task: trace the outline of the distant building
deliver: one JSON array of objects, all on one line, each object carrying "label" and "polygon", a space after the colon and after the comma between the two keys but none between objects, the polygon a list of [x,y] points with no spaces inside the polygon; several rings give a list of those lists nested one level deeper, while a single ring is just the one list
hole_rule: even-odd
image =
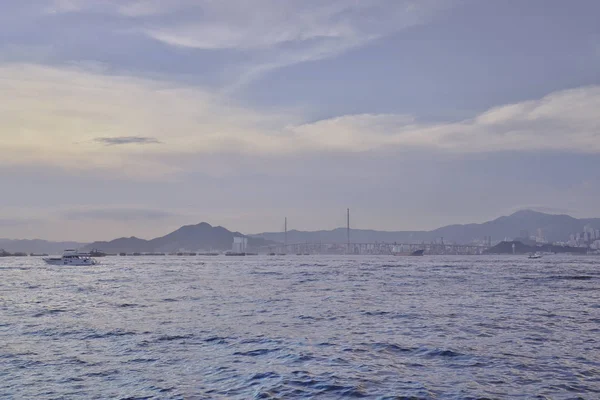
[{"label": "distant building", "polygon": [[545,239],[543,230],[542,228],[538,228],[537,231],[536,242],[541,243],[546,243],[546,239]]},{"label": "distant building", "polygon": [[247,238],[243,237],[234,237],[233,240],[232,248],[232,252],[241,253],[242,253],[246,252],[247,246]]}]

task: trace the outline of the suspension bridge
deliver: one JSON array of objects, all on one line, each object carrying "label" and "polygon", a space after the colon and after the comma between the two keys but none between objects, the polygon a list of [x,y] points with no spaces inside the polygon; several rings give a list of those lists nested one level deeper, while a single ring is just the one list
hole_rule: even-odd
[{"label": "suspension bridge", "polygon": [[351,241],[350,214],[350,210],[347,208],[346,223],[346,242],[314,242],[288,243],[287,217],[285,218],[284,227],[284,242],[261,247],[257,249],[260,253],[277,254],[295,254],[299,255],[324,254],[380,255],[408,255],[416,251],[422,250],[424,254],[437,255],[476,255],[481,254],[486,250],[491,247],[491,238],[484,244],[447,244],[443,242],[425,242],[415,243],[383,242],[359,243]]}]

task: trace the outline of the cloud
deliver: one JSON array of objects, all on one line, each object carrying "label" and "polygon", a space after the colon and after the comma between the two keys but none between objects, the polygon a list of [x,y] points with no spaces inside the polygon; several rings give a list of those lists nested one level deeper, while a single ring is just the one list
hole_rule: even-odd
[{"label": "cloud", "polygon": [[192,3],[189,1],[175,0],[171,0],[167,2],[163,0],[137,0],[133,1],[121,1],[115,5],[119,14],[130,17],[145,17],[158,15],[181,8]]},{"label": "cloud", "polygon": [[45,12],[53,14],[64,13],[95,13],[116,14],[131,17],[147,17],[171,12],[194,5],[195,0],[169,0],[168,2],[161,0],[105,0],[101,1],[89,0],[43,0],[46,4]]},{"label": "cloud", "polygon": [[227,2],[200,2],[203,16],[200,20],[190,21],[178,21],[145,30],[146,34],[160,41],[176,46],[203,49],[236,49],[241,50],[266,49],[286,43],[305,42],[313,40],[350,38],[361,34],[357,26],[360,21],[356,21],[356,8],[349,2],[332,2],[328,4],[309,2],[309,7],[298,1],[279,2],[270,0],[259,0],[252,3],[234,0]]},{"label": "cloud", "polygon": [[403,0],[383,0],[357,1],[337,0],[326,2],[311,0],[294,0],[283,2],[275,0],[258,0],[251,2],[240,0],[233,0],[220,2],[200,0],[191,4],[197,18],[181,19],[171,23],[148,28],[145,32],[156,39],[172,45],[202,49],[266,49],[293,43],[319,46],[323,40],[337,40],[343,47],[349,42],[362,42],[363,38],[373,38],[392,33],[423,22],[440,9],[453,2],[446,0],[426,0],[418,2]]},{"label": "cloud", "polygon": [[317,143],[323,148],[334,150],[361,151],[395,147],[400,148],[413,147],[460,153],[510,151],[563,151],[593,153],[600,152],[600,117],[596,111],[600,106],[600,85],[556,92],[542,98],[493,108],[473,118],[453,123],[425,123],[398,115],[352,115],[333,118],[293,128],[298,139],[313,146]]},{"label": "cloud", "polygon": [[76,12],[81,10],[86,4],[84,0],[53,0],[49,2],[49,5],[45,9],[46,12],[51,13],[61,13]]},{"label": "cloud", "polygon": [[272,70],[299,63],[329,58],[415,25],[425,23],[442,10],[454,4],[459,0],[333,0],[325,2],[318,0],[224,0],[220,1],[208,0],[105,0],[101,2],[93,0],[53,0],[49,6],[50,13],[99,13],[130,18],[128,31],[137,33],[170,46],[206,51],[227,50],[239,53],[240,64],[228,69],[234,77],[241,75],[227,90],[234,90]]},{"label": "cloud", "polygon": [[0,227],[13,227],[26,226],[37,223],[40,221],[35,219],[29,218],[0,218]]},{"label": "cloud", "polygon": [[[146,177],[153,179],[178,173],[183,169],[179,159],[201,155],[246,155],[250,157],[275,157],[329,152],[348,153],[404,151],[417,149],[455,154],[506,151],[544,151],[600,153],[600,86],[592,86],[552,93],[542,98],[493,108],[472,118],[457,122],[427,122],[410,115],[388,114],[367,114],[347,115],[306,123],[301,114],[294,112],[275,113],[239,106],[227,98],[198,87],[186,87],[168,82],[121,76],[113,76],[72,68],[54,68],[22,64],[0,66],[0,145],[3,155],[0,159],[2,165],[53,165],[69,169],[106,170],[120,171],[119,176]],[[124,144],[155,144],[161,142],[161,146],[128,146]],[[130,132],[145,132],[146,136],[131,136]]]},{"label": "cloud", "polygon": [[452,2],[444,0],[427,0],[419,2],[400,0],[349,1],[343,0],[325,2],[306,0],[298,0],[283,2],[275,0],[259,0],[252,2],[233,0],[228,2],[200,1],[202,17],[194,20],[151,26],[142,30],[146,35],[169,45],[204,50],[233,50],[247,55],[249,59],[234,69],[239,77],[227,90],[235,90],[273,70],[300,63],[320,60],[337,56],[349,50],[363,46],[370,42],[426,21],[443,7]]},{"label": "cloud", "polygon": [[129,136],[125,137],[102,137],[94,139],[97,142],[102,143],[108,146],[121,145],[136,144],[140,145],[153,144],[161,144],[162,142],[155,138],[150,137]]},{"label": "cloud", "polygon": [[[200,88],[185,87],[167,82],[147,80],[125,76],[110,76],[77,68],[55,68],[23,64],[7,64],[0,67],[0,131],[0,147],[3,152],[0,163],[6,165],[55,165],[69,169],[108,169],[121,171],[126,175],[155,177],[176,172],[178,167],[156,161],[146,155],[179,152],[188,153],[209,152],[228,147],[237,151],[244,147],[268,147],[263,133],[284,122],[279,116],[263,114],[232,105],[228,101]],[[146,132],[145,137],[164,143],[160,146],[106,146],[106,141],[100,142],[96,138],[131,138],[131,132]],[[285,121],[292,121],[293,117],[286,115]]]},{"label": "cloud", "polygon": [[178,214],[164,210],[148,209],[126,208],[101,208],[97,209],[82,209],[66,211],[62,213],[63,217],[69,220],[89,220],[87,219],[100,220],[127,221],[150,220],[159,220],[166,219],[178,216]]}]

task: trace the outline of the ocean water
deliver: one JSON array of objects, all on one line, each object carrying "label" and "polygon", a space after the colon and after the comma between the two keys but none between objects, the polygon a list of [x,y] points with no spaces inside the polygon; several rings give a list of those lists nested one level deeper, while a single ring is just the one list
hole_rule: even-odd
[{"label": "ocean water", "polygon": [[600,399],[600,257],[547,256],[537,261],[519,257],[371,257],[367,256],[199,257],[108,257],[95,267],[45,266],[40,258],[0,258],[0,399],[334,399],[349,398],[388,399]]}]

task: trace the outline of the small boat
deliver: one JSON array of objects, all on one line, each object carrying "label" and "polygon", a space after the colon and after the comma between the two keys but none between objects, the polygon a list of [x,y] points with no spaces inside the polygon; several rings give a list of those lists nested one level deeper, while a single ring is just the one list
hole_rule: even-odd
[{"label": "small boat", "polygon": [[538,259],[542,258],[542,255],[538,253],[533,253],[535,254],[531,254],[527,257],[530,259]]},{"label": "small boat", "polygon": [[82,266],[86,266],[97,265],[98,261],[90,257],[89,253],[80,253],[75,250],[65,250],[61,258],[42,258],[46,263],[52,265]]}]

